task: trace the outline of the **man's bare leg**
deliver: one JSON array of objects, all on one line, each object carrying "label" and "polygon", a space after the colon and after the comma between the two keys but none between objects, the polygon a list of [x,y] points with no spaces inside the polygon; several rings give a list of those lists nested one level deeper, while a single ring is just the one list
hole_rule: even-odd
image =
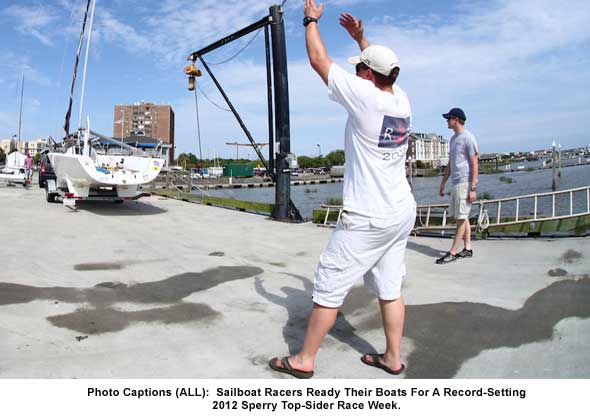
[{"label": "man's bare leg", "polygon": [[[314,363],[315,357],[323,340],[326,335],[334,325],[337,317],[338,308],[331,308],[322,306],[314,303],[312,311],[309,320],[302,349],[299,353],[289,357],[289,362],[293,369],[304,371],[312,371],[314,368]],[[285,364],[279,364],[280,358],[274,363],[283,368]]]},{"label": "man's bare leg", "polygon": [[470,250],[472,250],[471,235],[471,226],[469,220],[467,219],[466,221],[464,235],[464,244],[465,249]]},{"label": "man's bare leg", "polygon": [[[402,297],[395,300],[379,300],[384,330],[386,338],[386,349],[381,359],[382,363],[395,372],[400,369],[402,365],[401,356],[401,344],[403,333],[405,314],[405,305]],[[364,359],[372,363],[373,358],[367,354]]]},{"label": "man's bare leg", "polygon": [[453,255],[456,255],[460,250],[460,245],[465,235],[465,229],[467,220],[464,219],[462,220],[457,219],[456,222],[457,226],[456,229],[456,233],[454,238],[453,243],[449,252]]}]

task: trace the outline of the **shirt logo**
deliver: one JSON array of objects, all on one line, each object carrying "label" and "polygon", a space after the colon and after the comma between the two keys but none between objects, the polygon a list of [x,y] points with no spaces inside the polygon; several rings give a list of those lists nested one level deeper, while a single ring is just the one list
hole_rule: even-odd
[{"label": "shirt logo", "polygon": [[378,147],[383,148],[396,148],[406,144],[410,133],[410,118],[400,118],[388,116],[384,116],[383,122],[379,139]]}]

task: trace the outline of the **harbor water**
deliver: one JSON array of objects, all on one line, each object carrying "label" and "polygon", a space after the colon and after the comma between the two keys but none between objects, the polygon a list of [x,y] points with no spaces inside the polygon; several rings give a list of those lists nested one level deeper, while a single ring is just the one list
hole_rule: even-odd
[{"label": "harbor water", "polygon": [[[478,198],[495,199],[540,193],[551,192],[552,178],[552,169],[508,172],[496,174],[479,175]],[[331,183],[327,184],[291,186],[291,197],[304,218],[311,218],[313,210],[318,208],[330,198],[342,198],[343,183]],[[275,191],[274,187],[266,188],[246,188],[207,190],[207,195],[250,201],[269,203],[274,203]],[[413,194],[418,204],[427,204],[448,203],[448,196],[439,197],[439,188],[441,177],[419,177],[413,179]],[[557,190],[563,190],[581,187],[590,185],[590,165],[581,165],[577,166],[562,166],[561,175],[556,182]],[[585,209],[586,201],[585,197],[579,193],[574,198],[574,213]],[[569,210],[569,201],[564,198],[557,202],[558,214]],[[527,214],[533,209],[531,201],[521,203],[520,212]],[[540,210],[547,212],[550,203],[546,201],[540,201]],[[445,192],[451,190],[448,182]],[[508,216],[510,207],[505,207]],[[198,194],[202,191],[193,191]]]}]

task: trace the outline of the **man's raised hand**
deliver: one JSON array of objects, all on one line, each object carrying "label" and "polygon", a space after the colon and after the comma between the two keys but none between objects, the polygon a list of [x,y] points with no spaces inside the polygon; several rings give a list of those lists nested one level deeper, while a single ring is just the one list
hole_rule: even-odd
[{"label": "man's raised hand", "polygon": [[359,42],[363,39],[364,30],[361,18],[357,20],[352,14],[348,13],[342,13],[339,19],[340,24],[345,28],[353,39]]},{"label": "man's raised hand", "polygon": [[323,9],[324,7],[323,3],[320,3],[318,7],[314,0],[306,0],[304,6],[304,16],[306,16],[314,18],[319,20],[323,13]]}]

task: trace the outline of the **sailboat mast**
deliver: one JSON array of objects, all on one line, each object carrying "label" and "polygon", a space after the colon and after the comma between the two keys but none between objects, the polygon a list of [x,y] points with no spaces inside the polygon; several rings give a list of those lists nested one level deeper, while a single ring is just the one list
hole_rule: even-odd
[{"label": "sailboat mast", "polygon": [[21,152],[21,146],[22,126],[22,113],[23,107],[24,87],[24,72],[23,75],[21,88],[20,109],[19,114],[19,118],[18,139],[18,152]]},{"label": "sailboat mast", "polygon": [[94,0],[92,6],[87,42],[85,54],[85,59],[83,72],[81,93],[79,114],[78,125],[78,129],[82,128],[81,127],[83,110],[84,103],[85,85],[87,68],[90,43],[92,31],[93,22],[96,0]]},{"label": "sailboat mast", "polygon": [[69,101],[64,123],[64,129],[66,137],[69,135],[70,120],[72,109],[73,97],[77,75],[77,72],[80,54],[83,43],[83,38],[84,36],[87,19],[89,8],[90,8],[91,0],[88,0],[87,2],[79,40],[73,74],[70,92]]}]

